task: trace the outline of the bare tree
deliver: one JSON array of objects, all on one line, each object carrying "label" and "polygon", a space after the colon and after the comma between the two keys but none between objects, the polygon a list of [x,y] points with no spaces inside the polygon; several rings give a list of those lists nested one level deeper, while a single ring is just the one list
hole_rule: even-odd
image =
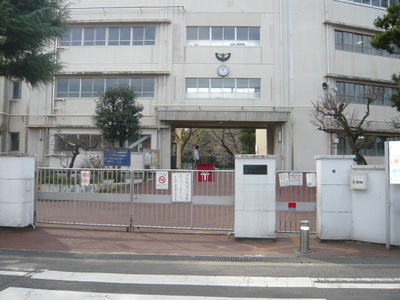
[{"label": "bare tree", "polygon": [[62,154],[58,156],[61,165],[65,168],[73,168],[77,157],[80,153],[81,150],[85,151],[89,151],[95,149],[99,147],[101,142],[101,137],[89,140],[89,135],[62,134],[56,134],[54,137],[56,150]]},{"label": "bare tree", "polygon": [[232,131],[231,129],[227,129],[217,130],[211,129],[214,138],[226,152],[227,152],[230,157],[234,157],[235,153],[239,153],[240,147],[240,146],[235,135]]},{"label": "bare tree", "polygon": [[394,130],[399,130],[400,128],[400,117],[394,117],[388,121],[387,124]]},{"label": "bare tree", "polygon": [[[329,133],[335,133],[343,137],[348,144],[352,152],[356,157],[355,159],[358,165],[366,165],[367,163],[365,159],[360,153],[361,150],[366,148],[373,143],[375,139],[370,136],[366,136],[367,120],[370,114],[370,105],[375,101],[382,98],[384,94],[384,89],[377,87],[371,87],[364,93],[363,98],[366,103],[362,106],[357,106],[349,107],[350,102],[346,98],[339,95],[332,91],[327,92],[316,101],[312,103],[314,110],[311,114],[310,119],[310,123],[318,128],[316,129]],[[362,114],[356,109],[361,107],[366,110]]]}]

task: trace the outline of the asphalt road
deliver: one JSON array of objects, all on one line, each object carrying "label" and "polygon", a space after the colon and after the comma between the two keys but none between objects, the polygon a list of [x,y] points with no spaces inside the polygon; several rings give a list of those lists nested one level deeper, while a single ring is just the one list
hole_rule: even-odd
[{"label": "asphalt road", "polygon": [[308,263],[301,263],[294,258],[275,258],[270,261],[260,262],[256,260],[233,262],[223,257],[208,257],[204,259],[190,260],[180,259],[174,256],[146,255],[86,254],[1,250],[0,255],[0,299],[28,299],[32,300],[77,299],[103,299],[114,300],[137,299],[145,300],[158,299],[214,300],[219,299],[278,299],[400,299],[400,258],[329,258],[312,260]]}]

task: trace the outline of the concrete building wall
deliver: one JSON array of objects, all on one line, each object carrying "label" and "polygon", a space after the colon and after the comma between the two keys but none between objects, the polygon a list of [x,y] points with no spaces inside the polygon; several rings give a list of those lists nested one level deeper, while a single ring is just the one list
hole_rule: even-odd
[{"label": "concrete building wall", "polygon": [[[146,46],[66,46],[56,45],[65,68],[56,78],[99,78],[134,77],[155,79],[154,97],[137,99],[144,107],[142,123],[143,132],[152,136],[151,146],[161,151],[161,167],[166,168],[170,166],[172,136],[175,128],[202,127],[267,128],[268,135],[263,142],[258,141],[259,149],[265,149],[265,154],[277,155],[277,169],[295,169],[314,170],[314,156],[336,154],[335,136],[318,131],[309,121],[313,102],[326,92],[322,87],[323,82],[328,83],[328,89],[335,89],[337,81],[394,86],[390,81],[391,74],[396,73],[398,59],[339,50],[335,50],[335,29],[371,35],[377,32],[372,23],[375,18],[385,13],[384,9],[339,0],[309,0],[305,1],[287,0],[229,0],[225,1],[147,0],[136,1],[120,0],[112,1],[76,0],[71,3],[71,27],[156,26],[156,45]],[[2,113],[0,117],[8,124],[10,129],[21,133],[20,152],[37,153],[39,166],[52,164],[51,136],[58,132],[85,132],[92,134],[98,132],[91,120],[95,105],[95,98],[57,97],[56,83],[31,90],[24,84],[22,100],[14,103],[7,98],[11,82],[2,80],[0,92]],[[213,98],[187,97],[185,87],[185,78],[222,78],[217,73],[217,68],[222,64],[229,66],[229,74],[224,78],[259,78],[261,82],[261,97],[240,98],[234,97]],[[186,30],[188,26],[254,26],[260,28],[260,45],[243,46],[217,45],[186,45]],[[374,105],[371,109],[369,126],[372,132],[381,135],[390,131],[386,123],[387,119],[398,114],[394,108]],[[230,58],[225,62],[218,61],[215,53],[230,53]],[[382,163],[383,157],[366,157],[369,163]],[[2,150],[7,151],[9,141],[2,135]]]}]

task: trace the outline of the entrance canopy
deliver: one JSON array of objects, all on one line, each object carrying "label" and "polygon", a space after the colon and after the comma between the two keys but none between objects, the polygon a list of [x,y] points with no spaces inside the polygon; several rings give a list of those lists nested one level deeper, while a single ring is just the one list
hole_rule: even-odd
[{"label": "entrance canopy", "polygon": [[177,127],[187,127],[189,122],[190,127],[207,128],[216,128],[220,127],[227,128],[261,128],[265,127],[266,123],[277,123],[288,122],[290,115],[290,110],[286,108],[278,108],[268,107],[268,110],[263,109],[263,110],[258,107],[224,107],[222,112],[221,108],[217,109],[213,107],[193,106],[188,107],[186,106],[179,107],[175,106],[162,106],[157,108],[158,110],[158,120],[172,123]]}]

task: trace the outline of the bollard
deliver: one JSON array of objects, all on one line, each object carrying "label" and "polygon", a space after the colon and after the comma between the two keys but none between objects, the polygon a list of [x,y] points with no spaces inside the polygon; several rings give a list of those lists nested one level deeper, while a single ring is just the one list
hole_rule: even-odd
[{"label": "bollard", "polygon": [[310,225],[310,221],[306,220],[302,220],[304,221],[300,221],[300,247],[299,252],[302,253],[308,253],[312,251],[309,248],[309,237]]}]

